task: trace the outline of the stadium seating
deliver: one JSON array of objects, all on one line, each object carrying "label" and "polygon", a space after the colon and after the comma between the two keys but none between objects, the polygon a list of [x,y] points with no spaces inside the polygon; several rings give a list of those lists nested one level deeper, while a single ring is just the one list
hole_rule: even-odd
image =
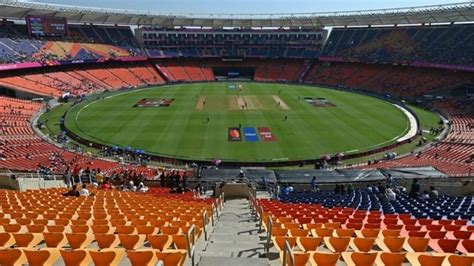
[{"label": "stadium seating", "polygon": [[38,39],[30,38],[27,33],[26,26],[2,21],[0,33],[0,63],[8,64],[22,62],[32,62],[39,61],[49,64],[56,60],[80,60],[104,58],[118,57],[139,56],[143,55],[143,53],[134,39],[130,28],[126,27],[86,26],[74,25],[70,27],[71,35],[67,41],[51,39]]},{"label": "stadium seating", "polygon": [[6,97],[0,97],[0,111],[1,115],[0,128],[0,168],[22,171],[36,171],[41,168],[47,168],[51,174],[63,174],[68,167],[73,168],[77,166],[84,169],[88,167],[96,169],[100,169],[105,173],[120,172],[127,169],[150,177],[156,175],[156,171],[147,167],[135,166],[120,166],[119,163],[94,158],[64,150],[43,140],[34,134],[30,124],[30,120],[33,114],[39,110],[43,105],[26,100],[22,100]]},{"label": "stadium seating", "polygon": [[143,40],[143,44],[148,55],[153,58],[167,58],[184,57],[188,58],[219,57],[283,58],[281,57],[294,58],[314,58],[318,56],[322,47],[323,31],[318,29],[314,30],[286,30],[282,29],[276,30],[204,30],[184,29],[157,30],[150,28],[143,27],[138,30]]},{"label": "stadium seating", "polygon": [[0,190],[0,201],[3,207],[1,213],[1,237],[0,265],[52,265],[56,262],[62,261],[66,265],[87,265],[92,262],[96,265],[117,265],[121,263],[130,263],[134,265],[147,265],[145,261],[163,260],[165,265],[183,265],[186,260],[193,257],[191,249],[199,237],[206,233],[205,227],[214,216],[216,200],[210,199],[205,200],[195,199],[193,193],[174,195],[163,189],[154,189],[148,194],[101,190],[92,189],[93,197],[65,197],[61,195],[66,189],[50,189],[22,192]]},{"label": "stadium seating", "polygon": [[134,64],[123,64],[120,66],[110,66],[107,70],[97,66],[87,67],[78,67],[75,69],[70,69],[58,71],[54,69],[46,69],[39,74],[26,73],[22,75],[16,75],[0,77],[0,85],[37,95],[55,97],[60,97],[65,93],[69,93],[74,96],[83,95],[105,90],[114,90],[122,88],[136,87],[153,84],[163,84],[164,80],[160,75],[152,66],[145,63],[138,63]]},{"label": "stadium seating", "polygon": [[[347,265],[400,265],[407,261],[412,265],[450,265],[457,260],[464,265],[470,265],[474,262],[472,242],[473,228],[467,224],[469,220],[456,217],[447,218],[435,216],[431,219],[405,212],[393,213],[385,204],[381,210],[364,208],[363,205],[367,203],[377,206],[379,198],[376,194],[368,195],[364,192],[356,191],[349,195],[337,195],[332,192],[323,191],[316,193],[292,193],[283,196],[282,201],[251,198],[252,205],[260,219],[262,228],[267,232],[267,251],[273,246],[279,253],[281,261],[286,265],[290,260],[290,254],[296,265],[335,265],[342,261]],[[403,203],[415,210],[417,206],[435,208],[447,199],[447,204],[441,204],[442,208],[450,206],[453,210],[456,206],[449,203],[459,203],[459,208],[472,209],[466,213],[473,217],[471,198],[444,197],[438,201],[425,204],[409,198],[404,194],[399,194],[399,199],[393,205]],[[357,198],[365,194],[368,202],[363,200],[355,205],[350,200],[351,196]]]},{"label": "stadium seating", "polygon": [[447,70],[442,70],[401,66],[389,66],[385,65],[346,63],[315,63],[306,77],[306,81],[310,83],[362,90],[384,94],[390,94],[402,97],[411,97],[442,89],[455,88],[462,85],[474,83],[474,77],[468,72],[455,72]]},{"label": "stadium seating", "polygon": [[381,27],[347,28],[342,29],[336,28],[332,31],[323,51],[321,56],[338,58],[350,62],[383,63],[391,64],[396,63],[405,64],[420,63],[418,62],[451,65],[456,65],[473,66],[474,59],[473,56],[474,52],[472,32],[474,32],[474,25],[470,24],[459,24],[455,25],[441,25],[409,27]]}]

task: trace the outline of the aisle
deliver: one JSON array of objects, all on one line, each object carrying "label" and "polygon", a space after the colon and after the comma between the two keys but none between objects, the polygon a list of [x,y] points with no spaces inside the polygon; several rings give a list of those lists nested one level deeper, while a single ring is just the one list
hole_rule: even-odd
[{"label": "aisle", "polygon": [[210,233],[208,242],[200,257],[199,266],[235,266],[248,265],[263,266],[269,265],[269,261],[265,256],[264,246],[265,242],[264,235],[259,235],[257,222],[254,221],[251,215],[247,199],[240,199],[238,200],[230,200],[226,202],[221,214],[212,233]]}]

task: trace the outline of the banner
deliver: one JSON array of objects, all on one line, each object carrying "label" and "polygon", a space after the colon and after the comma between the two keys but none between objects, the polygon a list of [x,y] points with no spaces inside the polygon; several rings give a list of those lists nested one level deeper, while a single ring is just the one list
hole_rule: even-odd
[{"label": "banner", "polygon": [[240,129],[237,127],[232,127],[228,129],[228,141],[240,141],[242,140],[241,135]]},{"label": "banner", "polygon": [[257,137],[257,133],[255,129],[256,128],[250,127],[245,127],[243,131],[244,131],[244,135],[246,143],[247,142],[258,142],[259,140],[258,135]]},{"label": "banner", "polygon": [[11,70],[15,69],[34,68],[41,67],[44,65],[39,62],[24,62],[26,63],[22,63],[6,64],[0,65],[0,71]]},{"label": "banner", "polygon": [[259,127],[258,130],[260,136],[263,141],[275,141],[276,139],[269,128],[267,127]]}]

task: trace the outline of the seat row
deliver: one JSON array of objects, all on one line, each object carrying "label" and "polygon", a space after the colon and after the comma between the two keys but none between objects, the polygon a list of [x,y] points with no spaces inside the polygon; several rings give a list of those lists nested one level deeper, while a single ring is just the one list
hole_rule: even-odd
[{"label": "seat row", "polygon": [[84,266],[92,264],[98,266],[118,265],[123,261],[125,256],[127,261],[133,266],[156,265],[160,260],[164,265],[175,266],[180,266],[184,264],[186,257],[186,250],[181,250],[163,251],[151,249],[135,250],[127,250],[120,248],[90,249],[81,249],[69,250],[58,248],[43,248],[39,249],[23,248],[14,248],[12,249],[0,249],[0,265],[10,266],[23,265],[27,263],[30,265],[52,265],[59,261],[68,266]]}]

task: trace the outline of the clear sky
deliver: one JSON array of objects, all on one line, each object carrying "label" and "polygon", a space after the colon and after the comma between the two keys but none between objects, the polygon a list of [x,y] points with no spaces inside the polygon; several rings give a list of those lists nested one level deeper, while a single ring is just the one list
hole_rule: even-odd
[{"label": "clear sky", "polygon": [[264,13],[299,13],[316,12],[339,11],[403,7],[443,4],[451,3],[466,2],[466,0],[28,0],[31,2],[38,2],[69,5],[80,6],[123,9],[149,11],[164,13]]}]

